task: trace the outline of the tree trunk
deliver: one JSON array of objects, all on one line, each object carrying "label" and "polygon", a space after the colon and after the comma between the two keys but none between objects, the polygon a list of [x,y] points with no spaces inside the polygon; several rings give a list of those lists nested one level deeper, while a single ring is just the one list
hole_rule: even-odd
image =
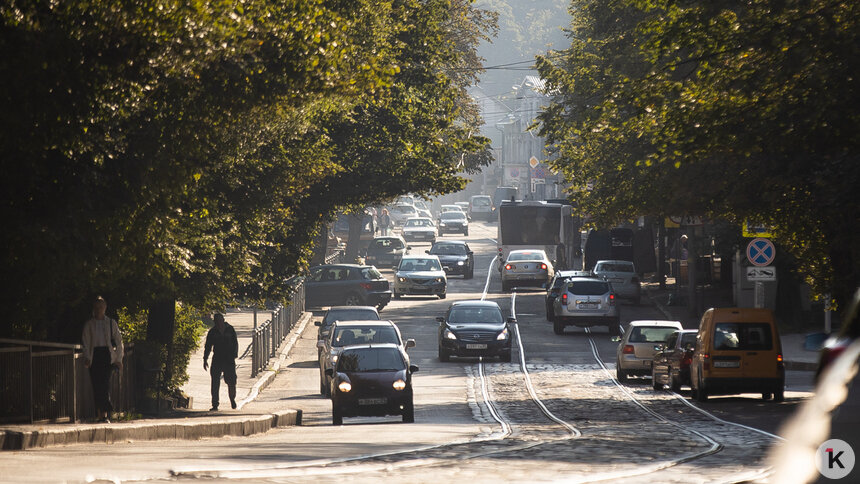
[{"label": "tree trunk", "polygon": [[348,218],[349,224],[349,233],[344,258],[346,263],[351,263],[355,262],[361,249],[361,236],[362,232],[364,215],[362,212],[358,214],[349,214]]},{"label": "tree trunk", "polygon": [[325,264],[325,257],[327,256],[328,230],[328,224],[321,222],[320,225],[320,231],[315,240],[312,259],[309,265],[314,266]]}]

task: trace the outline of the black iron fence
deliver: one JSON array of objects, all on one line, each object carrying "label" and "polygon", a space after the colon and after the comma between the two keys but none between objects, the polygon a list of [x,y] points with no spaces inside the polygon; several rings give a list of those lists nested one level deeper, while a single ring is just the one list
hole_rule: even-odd
[{"label": "black iron fence", "polygon": [[[73,422],[96,417],[89,372],[84,363],[80,345],[9,339],[0,339],[0,423]],[[134,409],[135,393],[134,345],[130,344],[125,347],[122,371],[114,372],[111,382],[111,397],[115,412],[128,412]]]},{"label": "black iron fence", "polygon": [[259,372],[264,370],[270,359],[275,356],[279,346],[300,319],[305,310],[305,294],[304,279],[296,278],[293,285],[293,290],[289,297],[290,303],[288,307],[280,306],[271,312],[271,318],[254,329],[252,344],[252,359],[251,378],[256,377]]},{"label": "black iron fence", "polygon": [[345,250],[337,247],[333,252],[327,255],[324,260],[326,264],[338,264],[343,262]]}]

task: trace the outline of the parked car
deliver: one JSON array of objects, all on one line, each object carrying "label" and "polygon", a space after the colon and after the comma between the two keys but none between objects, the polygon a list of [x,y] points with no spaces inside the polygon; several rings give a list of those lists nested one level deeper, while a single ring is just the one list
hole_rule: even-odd
[{"label": "parked car", "polygon": [[680,322],[675,321],[647,320],[631,321],[624,333],[616,351],[616,367],[617,379],[621,382],[626,382],[631,375],[643,376],[652,374],[652,366],[653,358],[657,350],[657,345],[663,344],[672,333],[683,329]]},{"label": "parked car", "polygon": [[403,238],[407,241],[426,241],[435,242],[436,238],[436,229],[432,219],[419,217],[408,219],[403,226],[402,233]]},{"label": "parked car", "polygon": [[334,425],[342,425],[343,417],[401,415],[403,422],[414,423],[414,407],[412,383],[412,374],[420,369],[416,366],[410,365],[396,345],[386,344],[355,346],[344,349],[334,368],[326,369],[326,373],[332,380],[332,421]]},{"label": "parked car", "polygon": [[375,307],[369,306],[335,306],[329,308],[325,313],[321,321],[317,321],[313,324],[318,327],[317,347],[319,356],[325,346],[325,341],[328,337],[330,333],[332,325],[337,321],[366,320],[379,320],[379,314]]},{"label": "parked car", "polygon": [[391,292],[389,283],[374,266],[351,264],[336,264],[311,267],[309,275],[305,281],[305,304],[309,307],[344,305],[352,306],[361,305],[375,306],[380,310],[390,302]]},{"label": "parked car", "polygon": [[641,300],[641,286],[639,277],[635,269],[633,262],[621,260],[600,260],[595,265],[592,273],[596,276],[601,277],[609,281],[612,285],[615,292],[618,297],[632,300],[635,304],[639,304]]},{"label": "parked car", "polygon": [[512,318],[504,319],[497,303],[491,301],[471,300],[469,301],[457,301],[450,306],[444,317],[436,317],[439,323],[438,344],[438,356],[440,361],[445,362],[452,356],[475,357],[479,356],[490,357],[499,357],[502,361],[511,362],[512,332],[510,325],[516,321]]},{"label": "parked car", "polygon": [[435,295],[442,299],[446,298],[447,278],[438,257],[434,255],[408,255],[403,257],[395,272],[393,294],[396,299],[406,295]]},{"label": "parked car", "polygon": [[816,372],[816,380],[820,377],[821,373],[847,348],[860,337],[860,287],[855,292],[843,316],[843,321],[839,332],[828,337],[824,342],[820,351],[819,363]]},{"label": "parked car", "polygon": [[682,386],[690,386],[690,365],[692,361],[692,356],[695,346],[697,330],[679,330],[669,335],[665,343],[654,347],[659,348],[653,356],[652,369],[652,384],[655,391],[662,390],[665,385],[669,385],[672,391],[679,392]]},{"label": "parked car", "polygon": [[469,224],[467,219],[465,213],[458,211],[450,211],[448,212],[443,212],[440,216],[438,224],[438,233],[441,236],[447,233],[461,233],[465,236],[468,236],[469,230]]},{"label": "parked car", "polygon": [[474,275],[474,254],[465,241],[442,241],[434,243],[430,250],[426,251],[427,254],[434,255],[438,257],[443,268],[447,275],[463,274],[464,279],[471,279]]},{"label": "parked car", "polygon": [[607,281],[593,277],[573,277],[566,281],[561,288],[559,297],[553,302],[553,327],[555,334],[563,334],[565,326],[572,325],[583,327],[589,327],[599,325],[608,327],[610,334],[616,335],[620,334],[620,311],[612,287]]},{"label": "parked car", "polygon": [[785,370],[780,339],[773,314],[769,309],[757,308],[713,308],[706,311],[701,319],[691,369],[691,386],[695,399],[705,402],[709,395],[733,394],[750,392],[761,393],[763,400],[773,399],[778,402],[784,399]]},{"label": "parked car", "polygon": [[389,214],[392,223],[395,227],[403,225],[407,219],[418,217],[417,209],[412,205],[399,204],[389,207]]},{"label": "parked car", "polygon": [[402,350],[408,364],[408,357],[406,350],[415,346],[414,339],[403,340],[398,327],[391,321],[369,320],[356,320],[352,321],[338,321],[333,324],[328,338],[318,356],[318,362],[320,370],[320,390],[323,395],[331,396],[331,377],[325,372],[333,367],[345,347],[358,344],[393,344]]},{"label": "parked car", "polygon": [[494,211],[491,197],[487,195],[475,195],[470,198],[468,205],[468,213],[472,219],[483,219],[487,221],[491,221],[494,220]]},{"label": "parked car", "polygon": [[378,236],[373,239],[368,246],[365,257],[365,263],[379,267],[396,267],[399,263],[401,258],[408,253],[411,248],[401,236]]},{"label": "parked car", "polygon": [[547,287],[554,275],[554,271],[552,263],[547,256],[544,250],[538,249],[527,249],[523,250],[514,250],[509,253],[501,274],[501,281],[502,291],[506,292],[516,286],[532,286]]},{"label": "parked car", "polygon": [[566,270],[564,271],[556,271],[552,279],[547,288],[547,293],[545,297],[546,320],[552,321],[554,317],[554,311],[553,306],[555,299],[559,296],[561,288],[566,281],[573,277],[588,277],[592,275],[589,271]]}]

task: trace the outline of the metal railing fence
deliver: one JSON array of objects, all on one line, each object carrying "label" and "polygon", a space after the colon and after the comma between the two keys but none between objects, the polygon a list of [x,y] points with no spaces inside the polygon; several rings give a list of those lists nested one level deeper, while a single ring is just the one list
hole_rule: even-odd
[{"label": "metal railing fence", "polygon": [[270,359],[275,356],[279,346],[300,319],[305,309],[305,293],[304,280],[300,278],[295,278],[290,298],[289,306],[280,306],[271,313],[271,318],[254,329],[252,344],[252,359],[251,378],[256,377],[259,372],[264,370]]},{"label": "metal railing fence", "polygon": [[330,254],[326,255],[324,260],[325,264],[338,264],[343,262],[343,258],[345,253],[345,249],[337,248]]},{"label": "metal railing fence", "polygon": [[[9,339],[0,339],[0,422],[73,422],[94,417],[95,413],[89,370],[85,367],[80,345]],[[111,384],[111,398],[116,412],[127,412],[134,409],[135,383],[134,345],[129,343],[125,349],[122,371],[113,373]]]}]

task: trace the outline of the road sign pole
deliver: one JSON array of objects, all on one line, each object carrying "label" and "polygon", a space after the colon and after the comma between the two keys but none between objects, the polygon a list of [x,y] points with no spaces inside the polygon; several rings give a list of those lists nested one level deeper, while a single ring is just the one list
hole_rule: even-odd
[{"label": "road sign pole", "polygon": [[832,330],[832,322],[831,315],[832,317],[831,304],[831,294],[827,293],[824,297],[825,297],[824,311],[824,324],[825,326],[824,331],[826,334],[830,334]]},{"label": "road sign pole", "polygon": [[764,302],[765,298],[764,282],[755,282],[754,287],[754,308],[764,308],[765,306]]}]

